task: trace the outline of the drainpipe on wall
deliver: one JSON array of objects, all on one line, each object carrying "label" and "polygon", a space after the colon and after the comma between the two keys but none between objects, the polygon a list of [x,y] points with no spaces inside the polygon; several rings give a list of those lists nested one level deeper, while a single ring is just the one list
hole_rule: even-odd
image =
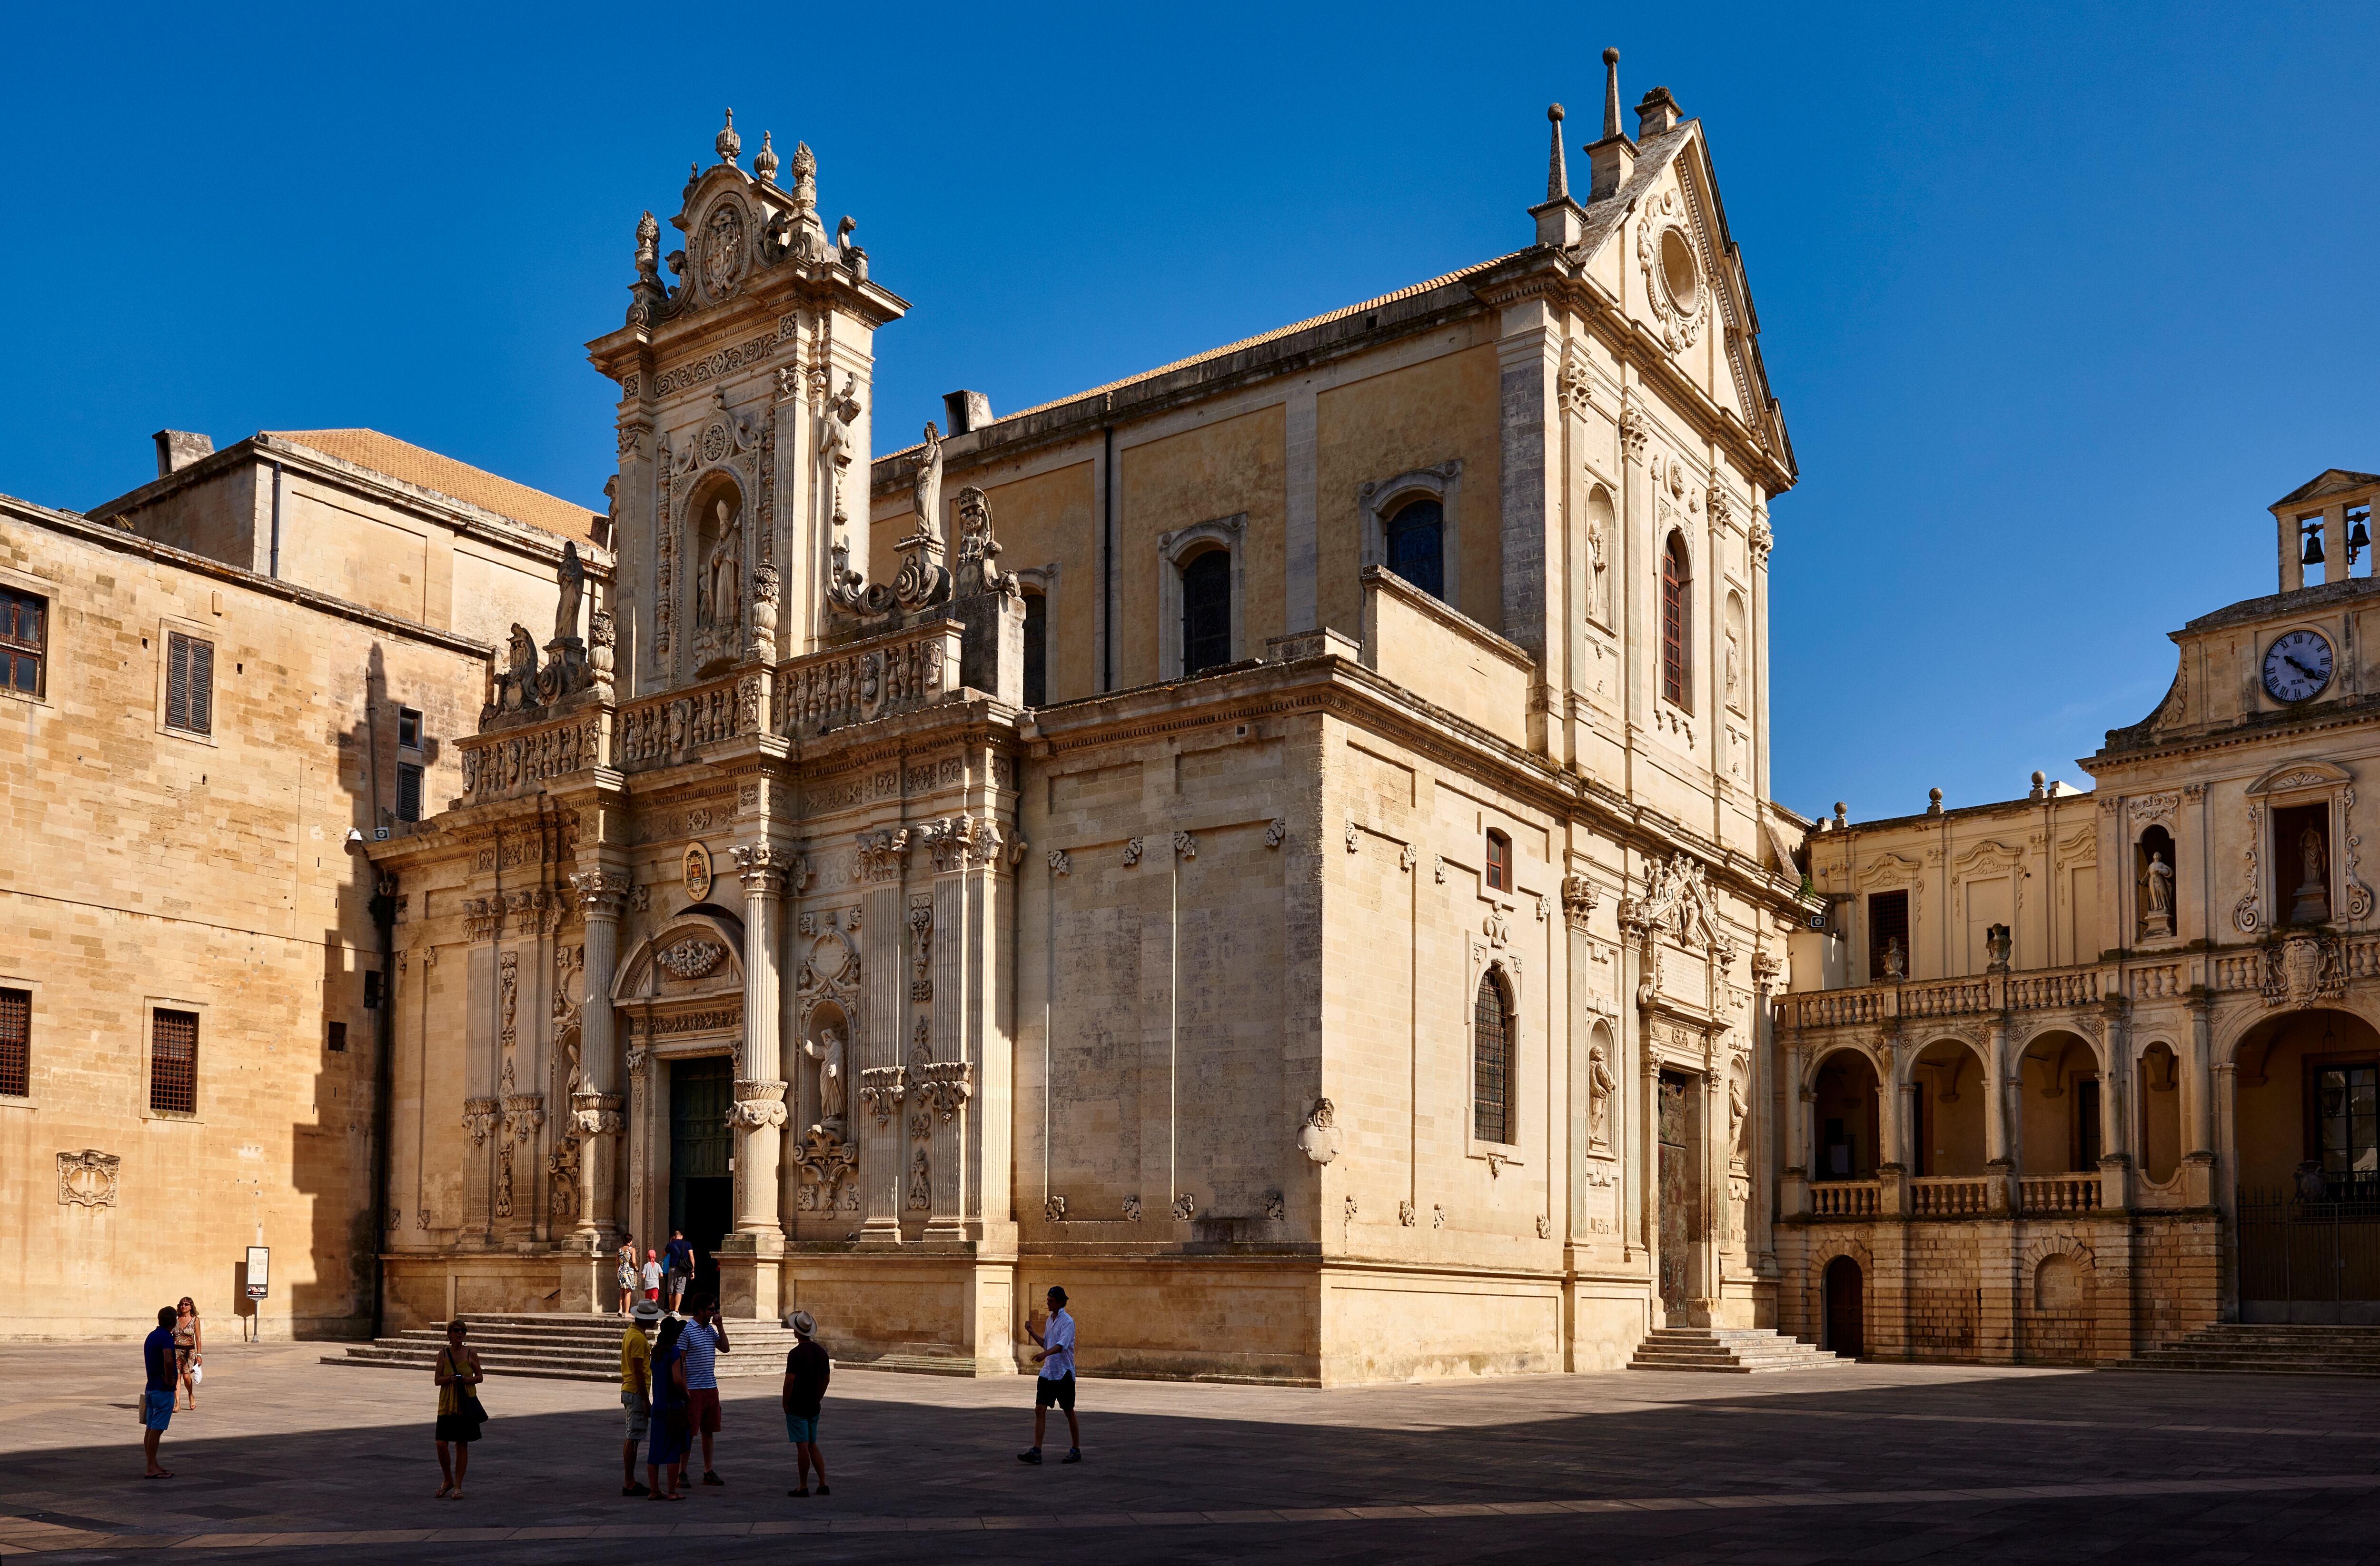
[{"label": "drainpipe on wall", "polygon": [[1115,449],[1113,426],[1103,426],[1102,498],[1102,662],[1100,688],[1103,692],[1113,688],[1115,656],[1113,648],[1116,529],[1114,501],[1115,482]]},{"label": "drainpipe on wall", "polygon": [[375,873],[375,892],[368,906],[378,935],[381,981],[379,1007],[374,1015],[374,1098],[370,1158],[371,1180],[371,1270],[370,1336],[377,1340],[384,1329],[384,1283],[382,1252],[386,1242],[389,1181],[388,1157],[393,1086],[393,1046],[395,989],[394,983],[394,926],[397,878]]},{"label": "drainpipe on wall", "polygon": [[273,486],[270,529],[270,553],[268,576],[277,580],[281,540],[284,486],[283,466],[276,460],[272,466]]}]

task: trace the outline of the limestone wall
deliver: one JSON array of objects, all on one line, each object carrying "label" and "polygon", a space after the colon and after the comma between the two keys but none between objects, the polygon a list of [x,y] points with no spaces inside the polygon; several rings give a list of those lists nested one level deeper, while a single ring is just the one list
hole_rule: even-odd
[{"label": "limestone wall", "polygon": [[[245,1247],[261,1234],[273,1257],[265,1335],[358,1331],[368,1314],[374,1013],[364,1008],[366,972],[380,967],[367,863],[345,840],[385,819],[399,761],[424,766],[430,801],[460,792],[452,736],[477,712],[485,649],[293,597],[286,589],[90,525],[29,510],[0,516],[0,578],[51,601],[49,677],[39,700],[0,697],[0,838],[13,846],[0,923],[0,985],[32,994],[30,1097],[0,1100],[0,1176],[12,1221],[0,1249],[0,1282],[18,1303],[0,1332],[20,1336],[117,1336],[147,1329],[156,1306],[190,1293],[217,1333],[232,1333]],[[200,1017],[195,1114],[152,1114],[148,1091],[151,1014],[159,1007]],[[210,733],[169,732],[163,705],[164,648],[173,631],[210,641],[215,649]],[[119,1161],[96,1204],[62,1192],[57,1158],[89,1149]],[[399,705],[424,712],[424,746],[400,753],[395,724]],[[345,1050],[332,1049],[331,1025],[345,1026]]]}]

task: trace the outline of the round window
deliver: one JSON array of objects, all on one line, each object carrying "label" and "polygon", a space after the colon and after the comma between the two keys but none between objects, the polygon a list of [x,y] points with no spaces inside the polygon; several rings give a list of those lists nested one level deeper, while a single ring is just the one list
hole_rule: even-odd
[{"label": "round window", "polygon": [[1667,292],[1678,311],[1685,315],[1694,315],[1700,307],[1700,277],[1692,248],[1681,228],[1673,226],[1663,231],[1659,244],[1659,255],[1662,276]]}]

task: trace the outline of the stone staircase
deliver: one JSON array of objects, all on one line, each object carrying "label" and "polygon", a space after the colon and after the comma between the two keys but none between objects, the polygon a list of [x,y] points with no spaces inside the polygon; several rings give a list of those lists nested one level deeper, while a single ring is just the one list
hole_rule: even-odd
[{"label": "stone staircase", "polygon": [[2289,1325],[2227,1322],[2212,1324],[2170,1345],[2131,1359],[2101,1362],[2100,1368],[2116,1369],[2380,1378],[2380,1327]]},{"label": "stone staircase", "polygon": [[1629,1369],[1748,1374],[1815,1369],[1854,1363],[1770,1329],[1679,1327],[1656,1329],[1637,1348]]},{"label": "stone staircase", "polygon": [[[619,1316],[546,1313],[511,1315],[464,1313],[468,1345],[476,1351],[486,1375],[616,1383],[619,1374],[619,1352],[627,1319]],[[444,1323],[348,1346],[343,1354],[323,1356],[325,1365],[407,1370],[428,1378],[445,1341]],[[795,1341],[791,1332],[774,1325],[731,1322],[726,1326],[733,1351],[716,1356],[718,1378],[783,1377],[785,1353]]]}]

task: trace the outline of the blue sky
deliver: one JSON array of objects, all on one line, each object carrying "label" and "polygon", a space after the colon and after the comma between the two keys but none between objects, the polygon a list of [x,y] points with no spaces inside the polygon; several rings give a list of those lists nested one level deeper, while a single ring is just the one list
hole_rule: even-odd
[{"label": "blue sky", "polygon": [[2170,628],[2274,584],[2267,504],[2326,465],[2377,469],[2380,11],[2345,6],[1699,7],[1687,12],[1569,6],[1305,7],[1265,6],[249,9],[42,8],[15,20],[0,201],[18,369],[0,391],[0,492],[82,508],[154,476],[149,431],[369,425],[593,504],[611,460],[610,395],[578,346],[620,320],[639,211],[665,217],[730,103],[753,152],[764,128],[817,150],[823,208],[856,216],[877,278],[917,306],[879,341],[880,428],[907,431],[961,384],[1016,408],[1526,244],[1543,176],[1545,103],[1559,98],[1591,137],[1606,43],[1621,47],[1625,101],[1660,82],[1706,123],[1804,478],[1776,507],[1772,639],[1777,796],[1812,813],[1842,797],[1859,819],[2018,795],[2034,767],[2082,783],[2073,760],[2154,706],[2171,674]]}]

